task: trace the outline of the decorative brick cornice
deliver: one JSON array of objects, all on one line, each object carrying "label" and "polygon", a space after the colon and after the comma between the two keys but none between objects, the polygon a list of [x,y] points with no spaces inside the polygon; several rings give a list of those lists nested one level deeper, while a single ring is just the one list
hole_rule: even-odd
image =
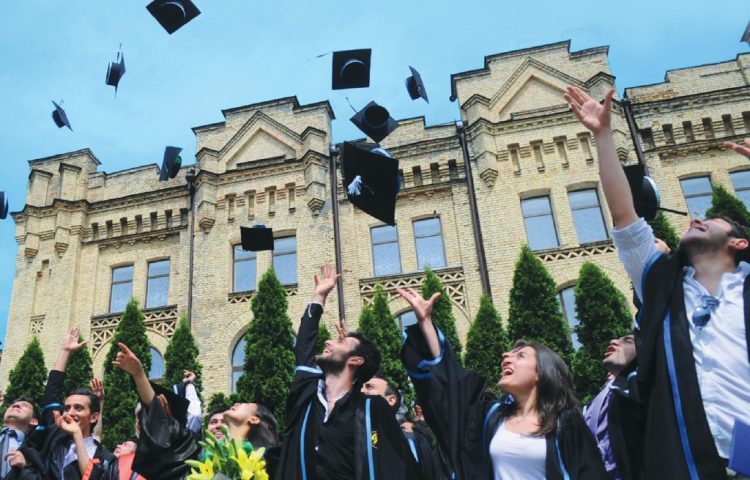
[{"label": "decorative brick cornice", "polygon": [[534,252],[542,261],[547,262],[592,256],[601,254],[612,253],[616,251],[614,244],[611,240],[607,240],[599,242],[586,244],[574,247],[548,250]]},{"label": "decorative brick cornice", "polygon": [[180,225],[165,229],[150,231],[145,231],[131,234],[93,240],[93,239],[82,242],[85,245],[98,244],[100,251],[110,247],[119,248],[123,244],[134,245],[138,243],[149,243],[153,241],[163,241],[167,238],[175,235],[179,235],[180,231],[187,230],[188,225]]},{"label": "decorative brick cornice", "polygon": [[[257,292],[254,289],[253,291],[237,292],[229,292],[227,299],[228,303],[233,304],[245,303],[251,301],[255,296]],[[295,296],[298,294],[298,284],[292,284],[283,286],[285,290],[288,297]]]}]

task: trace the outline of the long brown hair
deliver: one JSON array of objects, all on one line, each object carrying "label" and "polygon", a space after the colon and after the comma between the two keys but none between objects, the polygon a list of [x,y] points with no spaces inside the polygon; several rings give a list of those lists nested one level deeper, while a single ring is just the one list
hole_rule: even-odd
[{"label": "long brown hair", "polygon": [[574,386],[571,373],[565,362],[554,352],[543,344],[534,341],[518,340],[512,350],[529,347],[535,350],[537,365],[536,369],[538,376],[536,409],[540,425],[539,436],[545,436],[555,431],[558,419],[564,410],[579,410],[579,403],[574,392]]}]

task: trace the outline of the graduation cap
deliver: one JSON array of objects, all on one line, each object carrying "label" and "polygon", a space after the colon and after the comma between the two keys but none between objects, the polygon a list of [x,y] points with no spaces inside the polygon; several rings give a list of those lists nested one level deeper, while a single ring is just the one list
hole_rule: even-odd
[{"label": "graduation cap", "polygon": [[387,109],[379,105],[376,102],[372,101],[359,111],[350,119],[359,129],[376,142],[380,142],[396,129],[399,125],[398,122],[391,117]]},{"label": "graduation cap", "polygon": [[0,219],[4,219],[7,218],[7,215],[9,211],[9,207],[7,198],[5,197],[5,193],[1,191],[0,192]]},{"label": "graduation cap", "polygon": [[147,7],[148,10],[170,35],[180,28],[199,15],[200,11],[191,0],[153,0]]},{"label": "graduation cap", "polygon": [[252,227],[240,227],[241,231],[241,242],[243,250],[248,251],[254,251],[254,252],[274,249],[273,229],[261,224],[257,224]]},{"label": "graduation cap", "polygon": [[105,84],[115,87],[115,94],[116,94],[119,82],[125,73],[126,69],[125,70],[124,54],[119,50],[117,57],[117,62],[109,62],[106,77]]},{"label": "graduation cap", "polygon": [[650,221],[656,217],[659,210],[665,211],[682,215],[687,215],[687,212],[678,211],[666,208],[660,206],[660,193],[653,179],[645,175],[645,168],[643,163],[624,167],[625,172],[631,191],[635,209],[638,216]]},{"label": "graduation cap", "polygon": [[160,171],[159,181],[164,181],[175,178],[178,173],[181,166],[182,160],[179,154],[182,149],[178,147],[167,146],[165,149],[162,165]]},{"label": "graduation cap", "polygon": [[335,90],[353,88],[362,88],[369,87],[370,79],[370,71],[371,49],[361,49],[357,50],[353,50],[334,52],[332,63],[332,89]]},{"label": "graduation cap", "polygon": [[749,22],[742,36],[741,41],[741,42],[745,42],[749,44],[747,45],[750,45],[750,22]]},{"label": "graduation cap", "polygon": [[412,73],[412,75],[406,79],[406,88],[412,100],[422,97],[428,104],[429,102],[425,87],[421,76],[417,70],[410,66],[409,67]]},{"label": "graduation cap", "polygon": [[180,425],[185,425],[187,422],[187,413],[190,402],[184,397],[179,395],[174,391],[164,387],[151,381],[150,382],[156,396],[163,395],[167,401],[168,407],[168,413],[180,423]]},{"label": "graduation cap", "polygon": [[400,180],[398,169],[398,161],[392,157],[378,145],[363,143],[344,142],[341,150],[341,161],[344,186],[347,190],[348,199],[356,206],[369,215],[390,225],[395,225],[395,209]]},{"label": "graduation cap", "polygon": [[51,101],[55,107],[55,109],[52,113],[52,117],[54,121],[58,128],[62,128],[63,126],[67,126],[72,132],[72,128],[70,123],[65,112],[61,106],[56,103],[57,102]]}]

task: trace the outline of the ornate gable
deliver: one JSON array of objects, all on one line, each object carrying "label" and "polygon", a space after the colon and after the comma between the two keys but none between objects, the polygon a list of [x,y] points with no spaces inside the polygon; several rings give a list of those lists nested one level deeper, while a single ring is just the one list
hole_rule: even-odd
[{"label": "ornate gable", "polygon": [[299,135],[259,110],[250,118],[219,152],[220,165],[223,165],[225,171],[237,168],[239,164],[272,158],[285,158],[289,159],[300,157],[302,153],[303,141]]}]

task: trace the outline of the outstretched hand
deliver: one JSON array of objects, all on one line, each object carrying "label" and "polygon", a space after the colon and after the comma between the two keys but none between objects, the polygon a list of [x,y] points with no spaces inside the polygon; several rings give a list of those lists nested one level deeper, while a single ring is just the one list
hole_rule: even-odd
[{"label": "outstretched hand", "polygon": [[116,355],[115,359],[112,361],[112,365],[117,367],[134,377],[144,372],[142,364],[136,355],[123,343],[118,343],[118,347],[120,350]]},{"label": "outstretched hand", "polygon": [[335,266],[330,262],[329,262],[320,267],[320,275],[316,274],[314,276],[315,289],[314,290],[313,301],[319,303],[324,304],[329,293],[336,287],[338,279],[341,278],[341,274],[336,273]]},{"label": "outstretched hand", "polygon": [[89,384],[89,389],[99,400],[101,403],[103,400],[105,395],[103,382],[97,378],[93,378]]},{"label": "outstretched hand", "polygon": [[405,289],[397,288],[396,290],[399,294],[412,308],[417,318],[418,322],[431,321],[431,314],[435,303],[440,296],[440,292],[437,292],[430,297],[430,299],[425,299],[417,292],[412,288]]},{"label": "outstretched hand", "polygon": [[738,144],[731,142],[723,142],[723,146],[743,155],[749,159],[750,159],[750,138],[746,138],[744,141],[744,145]]},{"label": "outstretched hand", "polygon": [[611,101],[615,91],[611,88],[606,94],[602,105],[581,89],[573,86],[569,86],[563,96],[569,104],[571,109],[582,124],[593,133],[596,134],[609,130],[611,122]]},{"label": "outstretched hand", "polygon": [[341,340],[345,338],[348,334],[348,328],[345,319],[341,319],[335,328],[338,339]]},{"label": "outstretched hand", "polygon": [[85,346],[86,342],[84,341],[79,342],[80,334],[79,327],[75,326],[70,328],[64,339],[63,344],[63,350],[71,353],[79,350]]}]

